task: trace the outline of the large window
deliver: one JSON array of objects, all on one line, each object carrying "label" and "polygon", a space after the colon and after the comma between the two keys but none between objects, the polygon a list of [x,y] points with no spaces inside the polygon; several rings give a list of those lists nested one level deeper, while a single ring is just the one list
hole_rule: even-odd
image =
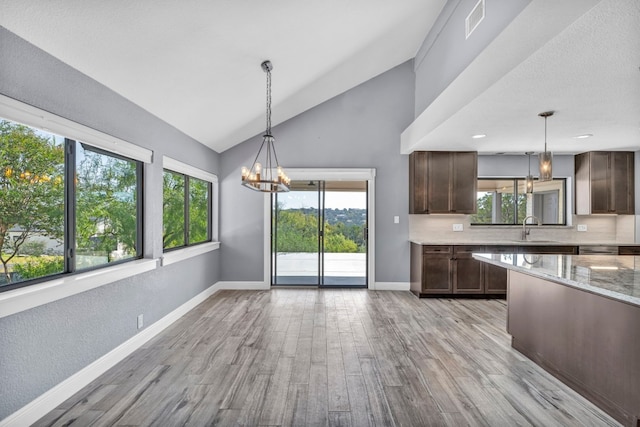
[{"label": "large window", "polygon": [[211,183],[191,176],[165,169],[163,175],[163,249],[169,250],[211,241],[212,237],[211,200],[212,187]]},{"label": "large window", "polygon": [[477,200],[477,213],[471,216],[471,224],[493,224],[508,225],[521,224],[528,215],[535,215],[543,224],[552,225],[566,225],[565,202],[565,193],[566,179],[556,179],[544,182],[535,182],[533,194],[525,193],[525,180],[516,178],[501,178],[497,179],[481,178],[478,181]]},{"label": "large window", "polygon": [[0,259],[1,265],[0,290],[7,290],[26,285],[59,274],[86,270],[134,258],[141,257],[141,162],[130,160],[70,139],[0,118]]}]

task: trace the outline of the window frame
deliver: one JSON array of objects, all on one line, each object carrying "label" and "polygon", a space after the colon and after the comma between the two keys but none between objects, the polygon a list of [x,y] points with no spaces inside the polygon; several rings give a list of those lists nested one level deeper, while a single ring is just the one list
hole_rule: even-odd
[{"label": "window frame", "polygon": [[[65,273],[33,280],[18,288],[6,289],[0,292],[0,318],[27,310],[130,277],[154,270],[158,267],[157,259],[143,257],[139,259],[131,259],[124,263],[116,265],[106,264],[97,271]],[[28,104],[0,94],[0,116],[9,120],[77,141],[102,149],[112,154],[117,154],[143,163],[142,168],[145,169],[144,164],[152,163],[153,151],[72,121]],[[146,194],[139,199],[144,208]],[[145,213],[141,210],[140,215],[144,218]]]},{"label": "window frame", "polygon": [[[188,199],[189,195],[187,182],[189,177],[201,180],[208,183],[209,198],[208,209],[208,241],[166,249],[162,248],[161,266],[164,266],[215,250],[221,246],[218,240],[219,232],[218,226],[219,208],[219,185],[217,175],[208,172],[191,165],[167,156],[163,156],[162,163],[162,173],[166,171],[180,174],[185,176],[185,194]],[[185,233],[188,233],[188,205],[185,203]]]},{"label": "window frame", "polygon": [[[73,276],[127,263],[142,259],[144,241],[143,224],[144,213],[143,162],[95,146],[88,142],[72,139],[50,129],[44,129],[0,115],[0,119],[7,120],[37,130],[58,136],[64,139],[64,167],[63,171],[64,177],[63,204],[64,204],[62,241],[63,271],[58,273],[47,275],[10,284],[0,286],[0,294],[22,288],[50,281],[54,281],[67,276]],[[77,173],[76,154],[78,145],[83,145],[84,149],[101,155],[129,162],[135,162],[136,169],[136,254],[132,257],[85,268],[78,269],[76,262],[77,258],[76,249],[77,239],[76,232],[77,206],[76,202],[77,190],[76,185],[71,185],[74,181]]]},{"label": "window frame", "polygon": [[[517,206],[518,196],[523,193],[518,193],[518,182],[524,182],[526,178],[522,177],[507,176],[505,177],[478,177],[477,180],[492,181],[511,181],[514,189],[514,206],[513,206],[515,222],[511,223],[484,223],[470,222],[470,226],[477,227],[510,227],[514,226],[521,227],[523,224],[516,222],[518,221],[517,214]],[[562,221],[558,223],[542,223],[543,226],[556,227],[565,227],[568,225],[567,220],[567,184],[568,178],[564,177],[554,177],[552,181],[562,181],[563,201],[562,206],[558,206],[562,209]],[[470,219],[474,216],[471,214]]]}]

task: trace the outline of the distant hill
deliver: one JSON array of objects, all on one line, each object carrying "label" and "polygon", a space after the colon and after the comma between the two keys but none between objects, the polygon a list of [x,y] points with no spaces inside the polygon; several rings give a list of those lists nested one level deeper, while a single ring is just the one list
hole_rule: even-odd
[{"label": "distant hill", "polygon": [[[366,224],[366,209],[325,209],[325,219],[329,224],[334,225],[338,223],[343,223],[346,225],[353,225],[362,226]],[[286,211],[293,212],[300,212],[306,215],[318,216],[318,210],[314,208],[297,208],[295,209],[286,209]]]}]

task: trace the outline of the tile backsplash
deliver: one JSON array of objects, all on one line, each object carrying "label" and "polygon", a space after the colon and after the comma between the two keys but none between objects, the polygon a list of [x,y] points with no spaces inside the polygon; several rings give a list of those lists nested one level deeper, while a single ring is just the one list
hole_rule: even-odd
[{"label": "tile backsplash", "polygon": [[[636,215],[593,215],[581,216],[573,215],[571,226],[531,226],[530,239],[535,240],[548,240],[572,243],[635,243]],[[470,226],[470,215],[409,215],[409,234],[410,240],[423,241],[450,241],[451,243],[462,242],[511,241],[520,239],[522,227],[514,226]],[[588,231],[577,231],[577,225],[586,225]],[[454,224],[462,224],[462,231],[453,231]]]}]

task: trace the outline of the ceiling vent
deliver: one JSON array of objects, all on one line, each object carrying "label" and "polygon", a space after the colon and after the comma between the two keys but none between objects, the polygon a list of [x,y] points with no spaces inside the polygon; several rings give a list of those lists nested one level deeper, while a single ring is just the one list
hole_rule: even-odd
[{"label": "ceiling vent", "polygon": [[485,16],[485,0],[479,0],[465,20],[466,38],[468,38],[477,27],[481,23]]}]

